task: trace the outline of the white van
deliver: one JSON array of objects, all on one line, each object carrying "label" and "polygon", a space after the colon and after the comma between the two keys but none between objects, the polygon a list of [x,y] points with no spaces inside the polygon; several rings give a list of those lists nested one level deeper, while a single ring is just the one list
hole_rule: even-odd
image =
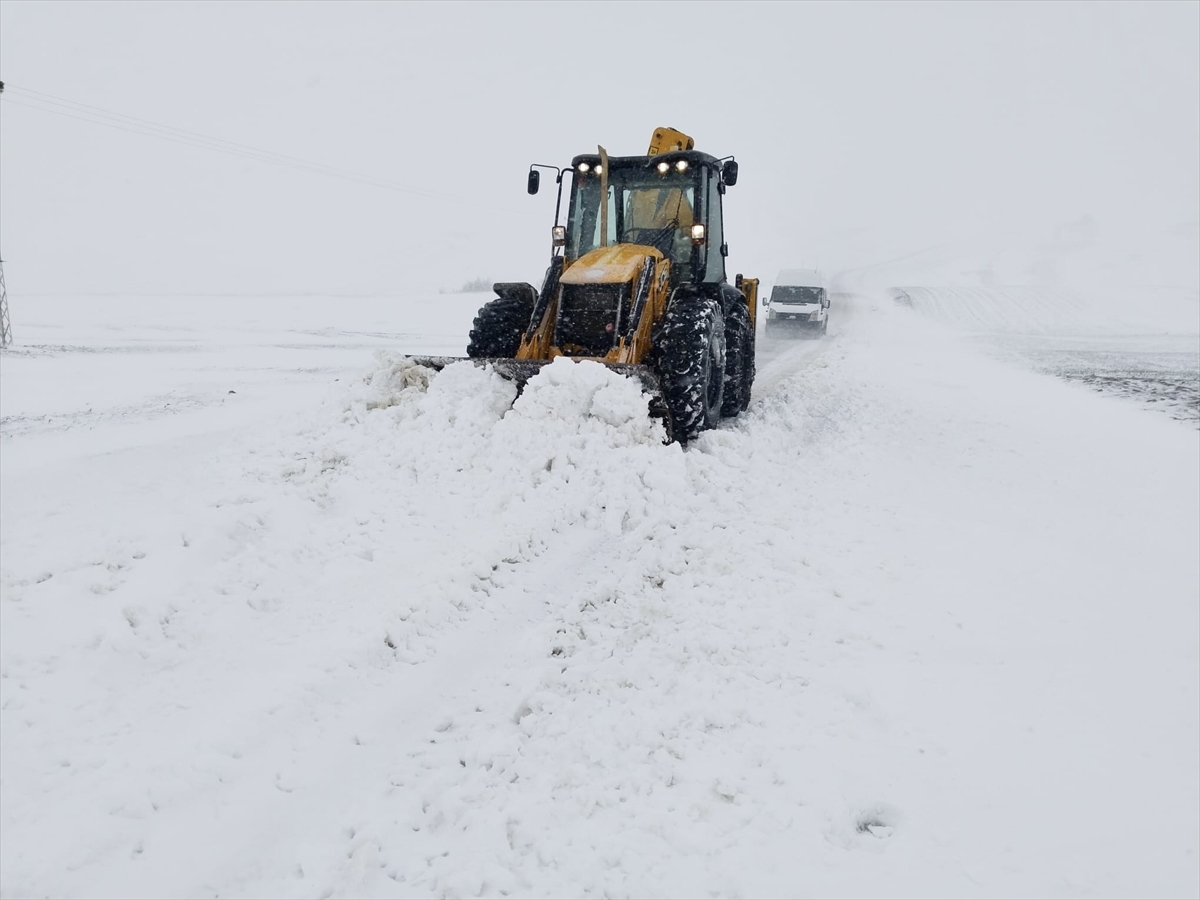
[{"label": "white van", "polygon": [[801,334],[818,336],[826,333],[828,324],[829,294],[826,280],[818,270],[782,270],[777,277],[770,295],[763,301],[767,309],[766,326],[766,335],[770,337]]}]

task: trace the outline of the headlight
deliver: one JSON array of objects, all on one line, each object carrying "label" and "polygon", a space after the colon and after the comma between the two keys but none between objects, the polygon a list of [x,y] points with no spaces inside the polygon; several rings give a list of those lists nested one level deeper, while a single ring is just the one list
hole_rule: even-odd
[{"label": "headlight", "polygon": [[566,227],[561,225],[557,225],[552,227],[552,241],[554,247],[560,247],[565,245],[566,239]]},{"label": "headlight", "polygon": [[589,164],[586,162],[581,162],[578,167],[578,171],[582,173],[587,173],[590,168]]},{"label": "headlight", "polygon": [[693,244],[702,244],[705,240],[706,233],[704,224],[696,224],[691,227],[691,237]]},{"label": "headlight", "polygon": [[669,166],[667,162],[663,161],[657,164],[657,171],[661,174],[665,174],[669,171]]},{"label": "headlight", "polygon": [[687,160],[681,160],[676,163],[676,167],[679,172],[683,172],[687,170],[688,166]]}]

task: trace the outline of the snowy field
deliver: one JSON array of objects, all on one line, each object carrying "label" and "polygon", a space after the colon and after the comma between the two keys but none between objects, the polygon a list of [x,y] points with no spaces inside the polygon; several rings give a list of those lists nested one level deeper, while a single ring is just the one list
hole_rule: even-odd
[{"label": "snowy field", "polygon": [[1095,296],[1084,292],[1040,287],[976,287],[968,288],[904,287],[890,292],[898,303],[971,335],[996,356],[1131,401],[1200,427],[1200,298],[1194,288],[1141,288],[1116,291],[1109,303],[1096,310]]},{"label": "snowy field", "polygon": [[652,896],[1197,897],[1200,874],[1200,430],[1181,420],[1034,370],[1025,337],[1012,355],[880,294],[839,298],[826,341],[760,342],[757,393],[749,411],[687,447],[664,446],[635,386],[592,364],[550,366],[515,400],[512,385],[467,364],[426,380],[400,353],[461,354],[479,295],[384,298],[12,298],[19,346],[0,358],[0,895],[149,897]]}]

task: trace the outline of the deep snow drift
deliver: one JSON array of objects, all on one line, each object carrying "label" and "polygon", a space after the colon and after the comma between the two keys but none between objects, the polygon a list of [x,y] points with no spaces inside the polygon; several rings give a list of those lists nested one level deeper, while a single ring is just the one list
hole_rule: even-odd
[{"label": "deep snow drift", "polygon": [[1111,233],[1089,216],[1040,237],[1010,235],[1007,241],[984,243],[970,239],[838,274],[839,289],[886,292],[904,306],[968,335],[992,355],[1156,410],[1200,426],[1200,274],[1196,252],[1200,234],[1196,221],[1170,227]]},{"label": "deep snow drift", "polygon": [[1149,288],[1128,291],[1124,303],[1111,304],[1099,314],[1091,297],[1074,291],[1032,286],[919,287],[905,286],[888,291],[896,302],[971,336],[992,355],[1150,407],[1179,420],[1200,424],[1200,292],[1184,289],[1155,291]]},{"label": "deep snow drift", "polygon": [[[290,339],[225,320],[222,336],[177,322],[192,351],[148,354],[111,408],[136,411],[156,380],[213,403],[169,416],[111,415],[38,432],[39,413],[69,417],[86,354],[5,355],[0,597],[0,890],[4,895],[281,896],[666,895],[1195,896],[1200,838],[1200,434],[1192,427],[986,357],[974,344],[883,299],[848,301],[823,342],[760,343],[762,375],[751,410],[688,447],[663,446],[636,386],[592,365],[550,365],[520,395],[492,373],[462,364],[429,379],[395,351],[458,352],[462,347],[379,337],[380,354],[338,346],[284,350]],[[427,333],[407,306],[404,332]]]}]

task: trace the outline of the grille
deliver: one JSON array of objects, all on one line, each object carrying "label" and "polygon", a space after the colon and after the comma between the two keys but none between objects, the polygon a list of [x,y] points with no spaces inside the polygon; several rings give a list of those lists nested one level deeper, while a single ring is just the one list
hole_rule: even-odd
[{"label": "grille", "polygon": [[[599,285],[563,285],[556,332],[558,344],[567,355],[604,355],[613,347],[618,323],[618,309],[629,293],[629,286],[622,284],[603,284]],[[627,314],[627,308],[620,311],[622,315]]]}]

